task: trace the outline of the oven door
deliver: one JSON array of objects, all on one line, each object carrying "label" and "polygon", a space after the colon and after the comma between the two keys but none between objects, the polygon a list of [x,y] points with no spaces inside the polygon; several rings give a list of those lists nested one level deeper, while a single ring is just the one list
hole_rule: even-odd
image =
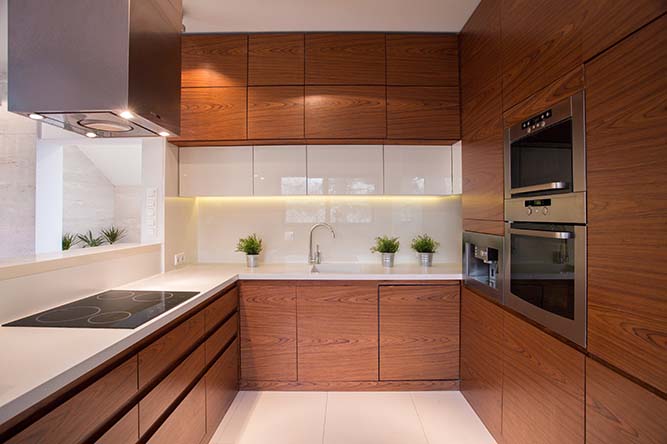
[{"label": "oven door", "polygon": [[531,223],[506,223],[505,246],[505,304],[513,309],[566,338],[585,348],[586,340],[586,227],[578,225]]}]

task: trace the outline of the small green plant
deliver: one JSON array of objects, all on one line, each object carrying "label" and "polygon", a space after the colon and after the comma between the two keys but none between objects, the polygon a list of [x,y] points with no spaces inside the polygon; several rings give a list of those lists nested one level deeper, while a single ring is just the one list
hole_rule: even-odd
[{"label": "small green plant", "polygon": [[68,250],[73,246],[79,243],[80,241],[77,236],[76,234],[69,233],[65,233],[62,237],[62,250],[64,251]]},{"label": "small green plant", "polygon": [[78,241],[84,244],[84,248],[89,247],[95,247],[103,245],[105,241],[103,237],[101,236],[96,237],[93,235],[91,229],[85,234],[77,234]]},{"label": "small green plant", "polygon": [[382,253],[395,253],[399,250],[400,244],[398,237],[392,238],[385,235],[383,236],[375,237],[375,245],[370,249],[374,254],[375,252]]},{"label": "small green plant", "polygon": [[262,239],[253,233],[253,234],[245,238],[239,239],[236,249],[237,252],[241,252],[245,253],[249,255],[257,255],[261,253],[263,247],[262,244]]},{"label": "small green plant", "polygon": [[124,238],[126,234],[126,230],[116,227],[112,225],[111,227],[106,229],[102,229],[101,232],[102,236],[107,243],[111,245],[119,241]]},{"label": "small green plant", "polygon": [[412,241],[411,246],[416,252],[421,253],[435,253],[438,248],[440,244],[436,241],[426,234],[415,236],[415,238]]}]

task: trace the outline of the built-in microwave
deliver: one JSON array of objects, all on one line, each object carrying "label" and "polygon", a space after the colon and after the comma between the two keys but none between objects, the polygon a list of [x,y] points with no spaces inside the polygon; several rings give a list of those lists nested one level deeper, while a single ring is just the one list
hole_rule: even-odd
[{"label": "built-in microwave", "polygon": [[501,303],[503,298],[503,283],[504,279],[503,270],[503,237],[472,232],[463,232],[463,279],[465,285]]}]

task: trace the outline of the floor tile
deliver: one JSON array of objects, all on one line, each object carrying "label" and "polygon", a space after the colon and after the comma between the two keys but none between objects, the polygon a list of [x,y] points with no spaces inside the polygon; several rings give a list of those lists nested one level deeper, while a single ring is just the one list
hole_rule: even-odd
[{"label": "floor tile", "polygon": [[427,444],[424,432],[409,392],[362,392],[353,393],[329,393],[328,398],[324,434],[324,444]]},{"label": "floor tile", "polygon": [[460,392],[454,391],[446,392],[413,392],[412,397],[428,440],[429,444],[495,444],[494,440]]}]

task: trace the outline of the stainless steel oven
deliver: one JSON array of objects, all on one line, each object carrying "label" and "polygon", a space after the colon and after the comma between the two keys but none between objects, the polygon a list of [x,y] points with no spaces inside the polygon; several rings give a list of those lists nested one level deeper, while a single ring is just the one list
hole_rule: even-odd
[{"label": "stainless steel oven", "polygon": [[504,274],[503,276],[503,237],[485,234],[470,232],[463,232],[463,268],[464,284],[469,287],[474,289],[479,293],[483,294],[502,303]]}]

